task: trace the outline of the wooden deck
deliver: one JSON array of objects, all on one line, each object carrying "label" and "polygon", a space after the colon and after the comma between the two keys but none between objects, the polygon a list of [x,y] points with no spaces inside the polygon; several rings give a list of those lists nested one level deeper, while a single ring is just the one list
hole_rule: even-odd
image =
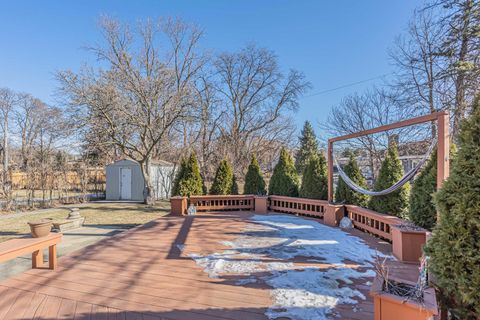
[{"label": "wooden deck", "polygon": [[[266,319],[265,312],[272,304],[269,287],[262,282],[239,285],[236,278],[232,275],[211,278],[188,256],[189,252],[209,254],[227,249],[219,241],[236,239],[249,222],[250,213],[242,212],[224,213],[199,215],[194,217],[164,217],[97,243],[58,259],[58,270],[32,270],[0,282],[0,320],[21,319],[121,319],[125,320],[176,319],[189,320],[224,319]],[[362,292],[368,298],[355,305],[339,306],[335,313],[342,319],[373,319],[373,305],[368,293],[369,288],[363,283],[349,284]],[[389,246],[361,232],[352,231],[382,251],[389,250]],[[406,273],[411,273],[412,267],[403,267]],[[301,258],[293,263],[302,263]]]}]

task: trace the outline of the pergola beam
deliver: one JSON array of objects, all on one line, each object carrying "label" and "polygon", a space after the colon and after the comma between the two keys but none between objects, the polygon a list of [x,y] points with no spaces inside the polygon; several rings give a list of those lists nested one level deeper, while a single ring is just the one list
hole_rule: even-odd
[{"label": "pergola beam", "polygon": [[332,138],[328,140],[328,150],[327,154],[328,160],[328,201],[333,203],[333,146],[334,142],[356,138],[371,134],[377,133],[404,127],[428,122],[437,121],[438,126],[437,165],[437,189],[441,187],[444,180],[448,178],[449,172],[449,122],[449,117],[448,112],[442,111],[390,124],[350,134]]}]

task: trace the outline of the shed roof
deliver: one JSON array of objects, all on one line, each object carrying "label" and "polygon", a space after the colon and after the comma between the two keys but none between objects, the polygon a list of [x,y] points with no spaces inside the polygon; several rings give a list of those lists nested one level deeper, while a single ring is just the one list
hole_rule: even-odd
[{"label": "shed roof", "polygon": [[[119,165],[126,164],[139,165],[139,163],[137,161],[125,158],[113,162],[107,165]],[[166,167],[166,166],[170,167],[174,166],[173,163],[168,162],[163,160],[154,160],[150,163],[153,165],[158,166],[162,166]]]}]

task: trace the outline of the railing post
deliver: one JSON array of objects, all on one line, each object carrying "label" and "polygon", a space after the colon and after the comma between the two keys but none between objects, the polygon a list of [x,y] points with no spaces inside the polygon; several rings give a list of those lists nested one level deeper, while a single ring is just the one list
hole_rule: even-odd
[{"label": "railing post", "polygon": [[187,197],[176,196],[170,198],[171,206],[171,213],[172,215],[181,216],[185,214],[186,214],[187,206]]}]

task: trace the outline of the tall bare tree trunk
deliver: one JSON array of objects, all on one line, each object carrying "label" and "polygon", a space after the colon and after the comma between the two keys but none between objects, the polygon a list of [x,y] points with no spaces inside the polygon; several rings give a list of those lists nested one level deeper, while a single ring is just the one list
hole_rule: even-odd
[{"label": "tall bare tree trunk", "polygon": [[141,171],[143,176],[145,185],[144,190],[144,203],[150,205],[155,203],[155,199],[153,195],[153,186],[152,184],[150,172],[151,168],[151,161],[150,157],[147,157],[144,161],[140,162]]}]

